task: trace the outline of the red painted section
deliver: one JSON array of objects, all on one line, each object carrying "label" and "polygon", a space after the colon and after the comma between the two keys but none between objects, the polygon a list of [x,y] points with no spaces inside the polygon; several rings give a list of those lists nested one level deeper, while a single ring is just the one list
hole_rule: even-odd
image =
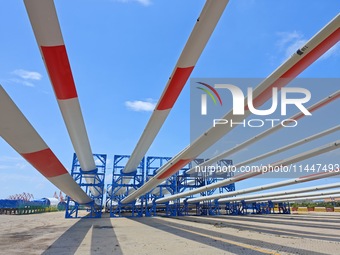
[{"label": "red painted section", "polygon": [[234,177],[235,179],[235,183],[237,181],[241,181],[249,178],[251,177],[247,176],[247,173],[242,173],[244,174],[239,174],[239,175]]},{"label": "red painted section", "polygon": [[43,55],[48,72],[54,89],[57,99],[62,100],[69,99],[77,97],[77,93],[75,85],[67,54],[66,49],[64,45],[58,46],[41,46],[41,50]]},{"label": "red painted section", "polygon": [[272,88],[277,87],[279,90],[286,85],[303,71],[320,57],[329,49],[337,43],[340,39],[340,27],[325,39],[316,47],[308,53],[293,66],[287,71],[277,80],[269,87],[264,91],[256,98],[255,98],[253,103],[255,107],[259,107],[272,97]]},{"label": "red painted section", "polygon": [[51,150],[49,148],[47,149],[31,153],[20,154],[26,159],[26,160],[42,174],[46,177],[53,177],[61,175],[67,173],[67,171],[65,168]]},{"label": "red painted section", "polygon": [[178,171],[190,162],[193,160],[191,159],[182,159],[180,160],[169,168],[169,169],[160,175],[157,179],[165,179],[176,173]]},{"label": "red painted section", "polygon": [[156,108],[158,110],[166,110],[172,108],[182,90],[195,66],[191,66],[193,67],[180,68],[179,66],[176,70],[164,94]]}]

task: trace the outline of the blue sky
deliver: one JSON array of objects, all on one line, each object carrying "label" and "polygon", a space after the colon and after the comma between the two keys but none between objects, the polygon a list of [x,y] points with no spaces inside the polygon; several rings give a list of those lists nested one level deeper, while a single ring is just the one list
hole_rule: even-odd
[{"label": "blue sky", "polygon": [[[130,154],[141,134],[150,116],[153,105],[157,102],[201,10],[205,1],[201,0],[81,0],[65,1],[55,0],[56,7],[79,96],[93,152],[107,154],[110,160],[114,154]],[[300,0],[302,1],[231,0],[208,44],[192,73],[192,77],[266,77],[284,61],[289,55],[330,21],[340,10],[340,0],[318,1]],[[0,5],[0,82],[39,133],[65,166],[70,170],[73,150],[46,72],[22,1],[3,1]],[[9,145],[0,139],[0,199],[16,193],[26,192],[33,193],[36,198],[52,196],[56,188],[48,182],[19,156]],[[189,120],[190,100],[188,83],[149,152],[148,155],[172,156],[190,143]],[[324,78],[340,76],[340,47],[339,42],[332,50],[302,73],[299,77],[313,77]],[[334,119],[334,113],[339,113],[339,102],[317,113],[321,116],[329,116],[331,123],[320,123],[319,131],[339,122]],[[256,151],[250,150],[234,157],[238,162],[246,159]],[[255,181],[245,181],[237,184],[237,188],[253,185]],[[299,152],[319,144],[314,144],[299,148]],[[266,183],[270,179],[260,179],[257,183]],[[308,122],[305,129],[313,133]],[[108,172],[112,171],[112,163],[109,162]],[[277,145],[283,145],[285,141],[280,141]]]}]

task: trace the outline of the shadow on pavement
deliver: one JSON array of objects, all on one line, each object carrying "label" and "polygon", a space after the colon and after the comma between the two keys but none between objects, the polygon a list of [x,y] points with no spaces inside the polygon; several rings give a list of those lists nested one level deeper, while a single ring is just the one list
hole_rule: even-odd
[{"label": "shadow on pavement", "polygon": [[[116,236],[113,226],[112,226],[110,218],[103,214],[103,217],[99,219],[80,219],[62,235],[44,252],[42,254],[46,255],[55,254],[61,255],[62,254],[73,254],[77,253],[82,254],[98,254],[102,255],[109,254],[121,255],[123,254]],[[77,220],[75,219],[67,219],[70,220]],[[86,239],[84,243],[82,242]]]},{"label": "shadow on pavement", "polygon": [[[294,229],[294,231],[289,230],[284,228],[286,223],[269,221],[257,221],[251,217],[244,216],[241,218],[237,216],[237,222],[230,222],[235,216],[229,216],[225,217],[221,216],[211,216],[207,217],[177,217],[176,219],[180,220],[189,221],[218,226],[219,228],[223,228],[228,227],[244,231],[245,230],[257,232],[279,236],[283,236],[301,238],[314,239],[328,241],[332,241],[339,242],[340,236],[335,234],[333,235],[331,230],[327,234],[312,232],[314,231],[306,231]],[[258,225],[254,225],[253,222],[259,222],[264,224]],[[325,226],[324,225],[324,229],[328,231],[330,229]],[[265,223],[273,224],[269,226],[265,226]],[[313,223],[308,226],[314,228]],[[289,225],[295,225],[291,224],[286,224]],[[272,227],[274,225],[277,227]]]},{"label": "shadow on pavement", "polygon": [[[294,254],[310,254],[311,251],[282,245],[281,244],[273,243],[251,239],[221,232],[216,227],[216,231],[206,229],[198,227],[190,226],[185,224],[181,224],[180,221],[194,221],[198,223],[206,223],[211,222],[208,224],[214,225],[214,222],[208,219],[199,219],[189,220],[190,217],[183,217],[179,218],[171,218],[180,222],[175,222],[160,218],[149,218],[129,219],[161,230],[196,242],[201,243],[226,251],[237,254],[260,254],[269,253],[268,249],[273,251],[272,255],[276,252],[284,252]],[[313,252],[314,255],[324,254],[322,253]],[[268,230],[268,233],[272,234],[270,230]]]}]

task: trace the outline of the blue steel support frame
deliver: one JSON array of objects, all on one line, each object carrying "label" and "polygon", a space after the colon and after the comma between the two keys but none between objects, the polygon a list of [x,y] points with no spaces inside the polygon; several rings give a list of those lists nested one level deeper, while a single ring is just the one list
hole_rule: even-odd
[{"label": "blue steel support frame", "polygon": [[[93,200],[90,204],[82,205],[74,201],[69,197],[67,197],[66,202],[65,218],[100,218],[102,214],[103,204],[104,181],[105,177],[107,155],[103,154],[93,154],[94,160],[96,164],[96,169],[93,171],[86,171],[86,172],[81,169],[79,161],[76,154],[74,152],[71,171],[71,175],[78,184]],[[87,214],[82,216],[79,213],[80,210],[86,210]],[[95,195],[92,194],[91,189],[95,189],[99,195]],[[92,179],[92,184],[87,183],[85,179]]]},{"label": "blue steel support frame", "polygon": [[[145,216],[155,216],[159,214],[164,214],[168,216],[181,216],[188,215],[190,207],[185,198],[182,204],[180,199],[162,204],[157,204],[153,201],[164,196],[165,191],[171,195],[176,194],[182,192],[187,189],[191,189],[199,187],[203,185],[202,179],[195,176],[186,175],[186,171],[192,167],[192,162],[187,165],[183,167],[180,171],[173,175],[153,190],[148,193],[146,197],[148,201],[146,205]],[[154,176],[159,168],[172,158],[168,157],[153,157],[149,156],[151,157],[147,157],[146,164],[146,178],[147,180]],[[198,163],[199,159],[192,161]],[[203,163],[202,159],[199,163]]]},{"label": "blue steel support frame", "polygon": [[[207,200],[208,201],[204,201],[201,203],[197,203],[196,206],[196,214],[199,215],[220,215],[221,206],[219,204],[218,200],[213,201]],[[216,173],[210,174],[206,172],[203,180],[204,184],[202,185],[207,185],[220,181],[224,179],[229,178],[234,176],[234,172],[232,171],[228,171],[224,172],[220,175]],[[200,193],[201,196],[208,196],[214,194],[218,189],[218,193],[223,193],[228,192],[235,191],[235,183],[233,183],[228,185],[214,189],[203,192]],[[216,163],[217,167],[220,167],[220,169],[226,169],[233,164],[232,160],[226,159],[222,159]],[[227,213],[228,215],[228,210]]]},{"label": "blue steel support frame", "polygon": [[[129,155],[114,155],[113,168],[112,184],[108,186],[106,204],[109,208],[106,210],[110,212],[110,217],[141,217],[143,214],[145,202],[145,198],[144,196],[139,199],[135,202],[128,204],[122,204],[121,201],[123,199],[132,192],[140,187],[144,184],[145,177],[144,166],[145,162],[144,157],[137,168],[135,172],[129,173],[124,173],[122,172],[127,162],[130,157]],[[117,193],[122,188],[125,192],[121,194]],[[111,189],[111,192],[108,191]]]},{"label": "blue steel support frame", "polygon": [[[240,201],[242,202],[235,201],[237,202],[227,202],[225,208],[227,216],[228,215],[242,215],[249,214],[251,210],[252,212],[250,213],[255,214],[290,214],[290,210],[289,203],[280,203],[276,204],[271,201],[263,202],[254,202],[248,203],[245,201]],[[277,212],[274,210],[277,209]]]},{"label": "blue steel support frame", "polygon": [[[194,159],[194,160],[185,166],[181,169],[174,175],[173,175],[175,186],[174,193],[172,194],[177,194],[189,189],[197,188],[200,183],[197,179],[197,177],[193,177],[186,174],[186,170],[187,171],[192,168],[193,164],[197,164],[199,162],[203,162],[203,160],[199,159]],[[185,216],[189,215],[189,204],[187,203],[187,199],[182,199],[181,203],[181,199],[177,199],[167,205],[170,212],[169,216]]]},{"label": "blue steel support frame", "polygon": [[[204,162],[204,159],[200,158],[195,159],[180,171],[177,177],[177,186],[176,193],[180,193],[186,190],[190,190],[198,188],[203,186],[207,184],[208,173],[197,173],[189,175],[187,171],[199,165]],[[173,206],[177,210],[171,210],[175,213],[178,214],[173,216],[184,216],[193,214],[196,215],[201,215],[202,210],[194,204],[188,204],[187,201],[188,199],[193,197],[193,194],[182,201],[182,204],[179,199],[175,200]],[[195,213],[190,213],[193,208]]]},{"label": "blue steel support frame", "polygon": [[[253,202],[251,205],[251,209],[253,210],[252,214],[290,214],[290,207],[289,203],[281,202],[276,204],[269,200],[270,201],[264,202]],[[277,212],[274,210],[277,209]]]},{"label": "blue steel support frame", "polygon": [[240,201],[242,202],[227,202],[225,208],[227,216],[228,215],[244,215],[248,213],[248,204],[244,201]]},{"label": "blue steel support frame", "polygon": [[[159,198],[164,196],[165,191],[167,193],[174,194],[177,188],[176,177],[172,176],[166,180],[155,188],[146,194],[145,199],[146,197],[145,210],[145,216],[155,216],[159,213],[164,213],[168,215],[172,214],[168,202],[164,204],[163,208],[158,208],[154,201]],[[151,178],[156,175],[158,169],[169,161],[171,157],[149,156],[146,159],[146,182]]]},{"label": "blue steel support frame", "polygon": [[270,214],[274,213],[274,205],[271,200],[267,202],[256,202],[252,203],[253,214]]},{"label": "blue steel support frame", "polygon": [[291,213],[290,204],[286,202],[281,202],[277,204],[278,208],[279,214],[289,214]]},{"label": "blue steel support frame", "polygon": [[[164,190],[165,190],[172,195],[183,192],[187,189],[193,189],[216,182],[224,178],[233,176],[233,172],[224,173],[224,175],[220,177],[213,176],[209,176],[208,173],[203,173],[196,175],[189,175],[185,173],[193,167],[202,163],[205,159],[195,159],[152,191],[146,195],[146,203],[145,216],[154,216],[161,212],[168,216],[181,216],[188,215],[192,206],[187,203],[187,198],[182,201],[179,199],[164,203],[163,206],[155,203],[154,201],[159,198],[164,196]],[[146,180],[154,176],[159,168],[168,161],[171,159],[168,157],[147,157],[146,164]],[[196,215],[216,215],[220,214],[220,207],[217,200],[212,202],[205,202],[201,205],[197,203],[196,210]],[[227,192],[235,190],[235,184],[232,184],[219,188],[219,192]],[[225,166],[227,167],[232,164],[232,160],[222,160],[218,162],[218,166]],[[210,195],[214,193],[216,189],[202,193],[201,195]]]}]

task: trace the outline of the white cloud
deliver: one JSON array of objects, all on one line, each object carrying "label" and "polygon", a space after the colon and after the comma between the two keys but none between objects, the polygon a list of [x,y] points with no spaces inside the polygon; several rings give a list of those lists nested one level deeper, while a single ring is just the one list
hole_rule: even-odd
[{"label": "white cloud", "polygon": [[11,73],[19,77],[26,80],[40,80],[42,79],[42,75],[40,73],[32,71],[29,71],[21,69],[16,69],[18,70],[15,70]]},{"label": "white cloud", "polygon": [[147,6],[151,5],[152,1],[151,3],[151,0],[115,0],[122,3],[126,3],[137,2],[145,6]]},{"label": "white cloud", "polygon": [[0,162],[12,162],[23,161],[25,160],[21,157],[5,156],[0,156]]},{"label": "white cloud", "polygon": [[19,157],[5,156],[0,156],[0,170],[7,170],[14,169],[16,170],[25,169],[28,165],[24,159]]},{"label": "white cloud", "polygon": [[34,87],[36,86],[32,83],[28,81],[23,80],[15,78],[11,79],[8,81],[15,83],[23,85],[29,87]]},{"label": "white cloud", "polygon": [[14,165],[1,165],[0,163],[0,170],[20,170],[24,169],[29,165],[26,163],[18,163]]},{"label": "white cloud", "polygon": [[129,109],[133,111],[138,111],[136,112],[145,111],[153,111],[156,105],[156,104],[153,99],[148,99],[145,101],[138,101],[140,100],[132,101],[127,101],[125,102],[125,106]]},{"label": "white cloud", "polygon": [[[5,184],[11,185],[11,183],[26,183],[24,182],[31,183],[38,183],[41,178],[37,177],[37,176],[21,174],[22,173],[7,173],[9,174],[2,173],[2,180],[6,180],[2,183]],[[1,187],[3,186],[2,184]]]},{"label": "white cloud", "polygon": [[145,6],[147,6],[151,4],[151,0],[138,0],[136,1]]},{"label": "white cloud", "polygon": [[35,87],[35,85],[31,82],[34,81],[38,81],[42,79],[42,75],[40,73],[32,71],[29,71],[21,69],[17,69],[10,73],[18,78],[15,78],[9,79],[9,82],[20,84],[29,87]]},{"label": "white cloud", "polygon": [[283,48],[289,43],[290,43],[295,40],[300,39],[304,36],[303,35],[296,31],[292,31],[294,32],[277,32],[277,36],[281,38],[276,43],[278,47],[282,49]]},{"label": "white cloud", "polygon": [[285,51],[285,57],[287,58],[291,56],[295,52],[299,49],[303,47],[306,44],[307,40],[303,39],[299,39],[297,40],[296,40],[289,45]]},{"label": "white cloud", "polygon": [[[296,31],[292,31],[294,32],[278,32],[277,35],[279,39],[276,44],[279,50],[284,52],[284,57],[287,58],[289,57],[295,52],[302,47],[307,43],[307,39],[305,38],[303,34]],[[328,58],[332,56],[339,56],[340,54],[340,43],[338,43],[335,45],[324,54],[320,59],[324,59]]]},{"label": "white cloud", "polygon": [[29,165],[26,163],[17,163],[15,166],[16,169],[24,169]]},{"label": "white cloud", "polygon": [[277,41],[276,45],[278,46],[279,50],[284,51],[285,55],[284,57],[287,58],[289,57],[300,48],[305,45],[307,41],[304,37],[304,35],[296,31],[292,31],[294,32],[278,32],[277,34],[280,39]]}]

